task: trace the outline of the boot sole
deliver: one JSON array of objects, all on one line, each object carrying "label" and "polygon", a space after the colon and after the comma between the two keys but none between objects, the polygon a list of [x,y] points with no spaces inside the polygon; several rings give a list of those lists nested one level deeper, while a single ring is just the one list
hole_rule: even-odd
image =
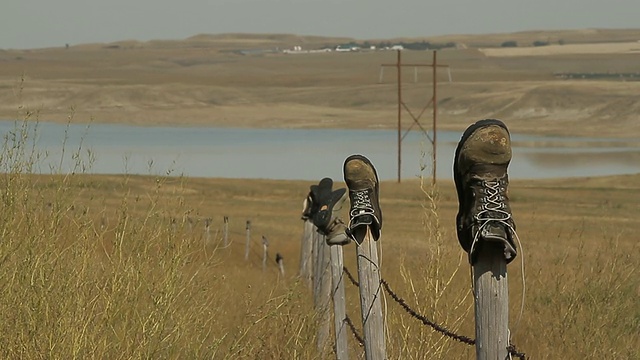
[{"label": "boot sole", "polygon": [[331,193],[331,198],[327,204],[322,204],[316,215],[314,219],[314,223],[317,228],[326,228],[331,221],[333,210],[336,204],[345,196],[346,190],[345,188],[341,188],[336,190]]},{"label": "boot sole", "polygon": [[[356,154],[348,157],[345,161],[343,165],[343,174],[347,173],[346,172],[346,166],[349,161],[356,160],[360,160],[366,164],[372,169],[375,176],[375,186],[374,190],[376,191],[376,194],[379,194],[379,181],[377,172],[375,168],[369,159],[362,155]],[[345,178],[345,182],[347,182],[347,179]]]}]

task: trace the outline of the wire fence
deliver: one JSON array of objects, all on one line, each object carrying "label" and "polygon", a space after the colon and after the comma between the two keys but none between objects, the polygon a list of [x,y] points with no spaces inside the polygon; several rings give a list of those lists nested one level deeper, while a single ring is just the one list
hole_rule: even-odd
[{"label": "wire fence", "polygon": [[364,341],[363,336],[359,334],[354,325],[352,321],[349,317],[348,315],[347,315],[344,320],[344,321],[348,326],[352,332],[352,333],[354,337],[358,342],[360,346],[364,346]]},{"label": "wire fence", "polygon": [[[425,316],[420,314],[408,305],[405,300],[392,291],[387,281],[381,278],[380,282],[385,291],[389,294],[394,301],[398,304],[410,315],[420,321],[427,326],[449,338],[468,345],[475,345],[477,341],[467,336],[457,334],[449,330],[445,327],[430,320]],[[522,360],[527,359],[526,354],[518,351],[515,345],[511,344],[507,348],[509,354]],[[350,319],[346,318],[345,319],[355,338],[363,345],[362,337],[357,332]],[[343,271],[347,277],[354,286],[359,287],[359,283],[347,268],[343,266]]]},{"label": "wire fence", "polygon": [[[442,325],[431,320],[410,307],[405,300],[393,291],[388,283],[385,279],[381,278],[380,283],[385,292],[408,314],[419,321],[424,325],[429,327],[446,337],[464,344],[472,346],[476,345],[476,340],[467,336],[457,334]],[[349,328],[353,336],[361,347],[365,344],[364,338],[356,328],[350,317],[347,314],[343,320]],[[524,360],[528,358],[525,353],[519,351],[514,344],[509,344],[507,350],[510,356]],[[347,278],[354,286],[359,287],[359,283],[349,270],[343,266],[343,272]],[[249,252],[254,255],[250,258],[257,258],[262,257],[254,247],[250,243]],[[236,235],[242,235],[239,231]]]}]

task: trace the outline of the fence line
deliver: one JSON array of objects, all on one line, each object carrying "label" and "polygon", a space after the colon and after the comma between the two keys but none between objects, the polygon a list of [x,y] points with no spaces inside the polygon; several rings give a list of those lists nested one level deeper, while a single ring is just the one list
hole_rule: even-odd
[{"label": "fence line", "polygon": [[[405,300],[400,297],[394,292],[391,289],[387,281],[381,278],[381,283],[386,292],[392,297],[394,301],[400,305],[408,314],[421,321],[424,325],[428,326],[447,337],[468,345],[476,345],[476,340],[466,336],[456,334],[445,327],[430,320],[413,309],[407,304]],[[518,351],[515,345],[510,344],[507,348],[509,354],[523,360],[526,359],[526,354]],[[359,284],[348,269],[344,266],[343,270],[352,284],[359,287]],[[355,328],[353,328],[351,323],[351,326],[355,336]]]},{"label": "fence line", "polygon": [[[440,333],[446,337],[468,345],[476,345],[476,340],[466,336],[457,334],[449,330],[444,326],[437,323],[429,319],[425,316],[412,309],[403,298],[396,294],[391,288],[389,284],[384,278],[380,277],[379,281],[381,286],[404,311],[421,322],[426,326],[430,327],[435,331]],[[347,325],[360,346],[363,347],[366,345],[364,338],[357,330],[349,316],[345,314],[344,319],[341,321]],[[515,345],[510,343],[507,348],[507,351],[510,356],[523,360],[527,359],[526,354],[518,351]],[[360,283],[344,265],[342,269],[347,278],[355,287],[360,287]],[[249,252],[255,255],[255,257],[261,257],[252,246],[246,246],[245,242],[245,255],[247,260]],[[249,239],[250,221],[247,221],[247,236]],[[327,271],[328,263],[320,267]],[[315,261],[319,261],[313,258],[311,262],[313,266]],[[274,264],[279,265],[276,259]],[[272,270],[278,271],[276,267]],[[315,281],[322,281],[316,278]],[[263,254],[263,260],[266,261]],[[316,273],[318,277],[322,277]],[[263,261],[263,266],[266,264]],[[318,241],[322,244],[324,242]]]}]

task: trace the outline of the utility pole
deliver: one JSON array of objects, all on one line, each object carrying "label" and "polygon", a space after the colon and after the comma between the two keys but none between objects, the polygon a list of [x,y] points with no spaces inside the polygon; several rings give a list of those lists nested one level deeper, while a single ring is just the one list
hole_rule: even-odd
[{"label": "utility pole", "polygon": [[[395,64],[381,64],[381,69],[380,82],[382,82],[382,71],[384,67],[395,67],[397,72],[397,94],[398,101],[397,124],[397,141],[398,157],[397,162],[398,166],[397,175],[397,182],[401,183],[402,141],[415,124],[420,128],[430,141],[432,145],[433,163],[433,177],[432,181],[434,185],[436,181],[436,136],[437,118],[437,67],[444,67],[449,69],[449,82],[451,78],[449,66],[444,64],[437,64],[437,52],[433,50],[433,62],[430,64],[402,64],[401,57],[401,50],[397,50],[397,60]],[[431,67],[433,70],[433,94],[430,101],[416,117],[404,102],[402,98],[402,67]],[[432,127],[433,137],[430,137],[428,132],[422,126],[419,121],[420,117],[431,104],[433,104],[433,120]],[[404,134],[402,134],[402,111],[403,107],[407,111],[414,121]]]}]

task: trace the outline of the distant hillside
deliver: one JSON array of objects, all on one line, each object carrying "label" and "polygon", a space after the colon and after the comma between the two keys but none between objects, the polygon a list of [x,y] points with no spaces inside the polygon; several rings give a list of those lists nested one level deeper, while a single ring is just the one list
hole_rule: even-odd
[{"label": "distant hillside", "polygon": [[331,37],[288,34],[264,34],[244,33],[198,34],[182,40],[153,40],[146,42],[142,42],[131,40],[114,42],[102,45],[106,47],[137,48],[143,47],[150,48],[209,48],[221,50],[280,48],[287,48],[295,46],[300,46],[307,48],[333,47],[338,44],[351,43],[364,44],[393,43],[428,42],[434,44],[441,44],[454,43],[474,48],[491,47],[500,47],[506,42],[513,42],[520,46],[531,46],[535,43],[542,44],[578,44],[612,42],[628,42],[640,40],[640,29],[580,29],[578,30],[558,30],[530,31],[510,33],[486,34],[458,34],[435,36],[377,39],[358,39],[346,37]]},{"label": "distant hillside", "polygon": [[418,41],[423,40],[436,43],[443,43],[452,42],[465,44],[469,47],[496,47],[501,46],[504,42],[515,41],[520,46],[531,46],[535,42],[547,42],[550,44],[578,44],[612,42],[621,42],[640,41],[640,28],[636,29],[593,29],[529,31],[510,33],[484,34],[457,34],[420,38],[409,38],[393,39],[391,40]]}]

